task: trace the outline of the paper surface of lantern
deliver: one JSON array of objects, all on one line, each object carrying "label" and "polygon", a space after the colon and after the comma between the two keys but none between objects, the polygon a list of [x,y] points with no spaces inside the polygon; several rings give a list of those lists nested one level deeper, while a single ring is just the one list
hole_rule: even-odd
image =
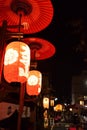
[{"label": "paper surface of lantern", "polygon": [[5,52],[4,63],[4,77],[6,81],[10,83],[13,82],[20,82],[22,83],[26,81],[27,79],[28,74],[29,70],[30,62],[30,50],[26,43],[19,41],[15,41],[10,43],[9,43],[6,48]]},{"label": "paper surface of lantern", "polygon": [[29,74],[26,86],[26,90],[27,94],[31,96],[36,95],[36,96],[40,94],[41,90],[42,76],[41,72],[40,72],[36,70],[32,70],[28,72],[30,73]]}]

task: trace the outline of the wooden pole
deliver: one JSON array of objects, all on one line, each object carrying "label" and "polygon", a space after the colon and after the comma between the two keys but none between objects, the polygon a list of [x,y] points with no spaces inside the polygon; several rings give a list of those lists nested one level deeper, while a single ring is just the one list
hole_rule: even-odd
[{"label": "wooden pole", "polygon": [[22,85],[21,83],[20,89],[20,93],[19,106],[18,119],[17,130],[21,130],[21,120],[23,111],[24,101],[25,89],[25,83],[23,83]]},{"label": "wooden pole", "polygon": [[0,82],[1,84],[2,77],[3,65],[4,55],[6,40],[5,42],[6,38],[6,34],[7,26],[7,21],[3,21],[3,22],[0,33]]}]

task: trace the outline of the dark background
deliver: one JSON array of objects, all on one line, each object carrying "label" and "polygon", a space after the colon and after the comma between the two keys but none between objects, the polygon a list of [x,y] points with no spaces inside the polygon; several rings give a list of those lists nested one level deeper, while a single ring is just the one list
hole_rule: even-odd
[{"label": "dark background", "polygon": [[49,74],[50,83],[52,84],[52,88],[55,90],[55,94],[59,99],[62,102],[71,102],[71,98],[72,78],[73,76],[78,75],[80,74],[82,70],[86,70],[87,62],[86,63],[87,54],[86,47],[87,49],[86,41],[87,29],[86,31],[87,26],[86,21],[87,23],[87,19],[86,12],[87,14],[86,3],[83,1],[74,1],[70,0],[66,1],[60,0],[52,0],[52,2],[54,9],[54,16],[52,21],[50,25],[45,29],[39,33],[35,34],[35,36],[42,38],[49,41],[54,45],[56,49],[56,53],[51,58],[41,61],[38,62],[38,68],[43,72],[48,72]]}]

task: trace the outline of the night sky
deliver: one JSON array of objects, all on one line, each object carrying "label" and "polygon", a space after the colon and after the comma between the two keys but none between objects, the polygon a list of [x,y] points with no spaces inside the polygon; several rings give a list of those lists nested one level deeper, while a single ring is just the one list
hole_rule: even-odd
[{"label": "night sky", "polygon": [[[54,9],[54,15],[53,19],[51,23],[47,28],[40,32],[34,35],[36,36],[44,39],[49,41],[54,45],[56,49],[56,53],[51,58],[41,61],[38,62],[38,66],[41,71],[44,72],[48,72],[50,76],[49,76],[53,89],[55,89],[55,93],[59,100],[65,102],[71,102],[71,94],[72,80],[72,76],[79,74],[82,69],[83,65],[82,60],[82,56],[84,56],[80,53],[76,53],[73,49],[77,44],[80,40],[80,35],[79,33],[73,34],[74,30],[78,31],[78,28],[71,28],[71,26],[69,24],[73,22],[73,20],[85,19],[85,14],[84,16],[85,10],[86,9],[84,6],[85,4],[79,2],[79,4],[75,1],[69,1],[52,0],[52,2]],[[79,30],[80,32],[80,29]]]},{"label": "night sky", "polygon": [[53,19],[51,23],[46,29],[39,33],[38,34],[40,37],[45,39],[49,41],[55,46],[56,50],[56,52],[54,56],[46,60],[40,61],[40,63],[39,68],[43,70],[41,71],[49,72],[50,76],[50,81],[52,84],[53,89],[55,89],[55,93],[59,100],[62,100],[66,102],[67,100],[70,101],[71,95],[71,87],[72,71],[72,60],[71,47],[69,42],[70,42],[68,38],[66,29],[65,28],[65,21],[66,23],[64,16],[65,18],[64,13],[65,13],[62,6],[61,8],[60,3],[56,0],[57,1],[53,1],[54,11],[54,15]]}]

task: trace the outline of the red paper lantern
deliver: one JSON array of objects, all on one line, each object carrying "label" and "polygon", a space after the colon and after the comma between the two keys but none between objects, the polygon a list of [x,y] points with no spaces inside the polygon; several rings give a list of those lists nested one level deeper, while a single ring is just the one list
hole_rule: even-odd
[{"label": "red paper lantern", "polygon": [[22,83],[26,81],[27,79],[28,74],[29,70],[30,62],[30,49],[27,44],[23,43],[25,42],[18,41],[14,41],[14,42],[9,43],[6,48],[5,52],[4,65],[4,77],[6,81],[10,83],[13,82],[20,82]]},{"label": "red paper lantern", "polygon": [[27,94],[31,96],[36,95],[36,96],[40,94],[41,90],[41,86],[42,76],[41,72],[40,72],[36,70],[33,70],[29,71],[29,74],[26,86],[26,90]]}]

